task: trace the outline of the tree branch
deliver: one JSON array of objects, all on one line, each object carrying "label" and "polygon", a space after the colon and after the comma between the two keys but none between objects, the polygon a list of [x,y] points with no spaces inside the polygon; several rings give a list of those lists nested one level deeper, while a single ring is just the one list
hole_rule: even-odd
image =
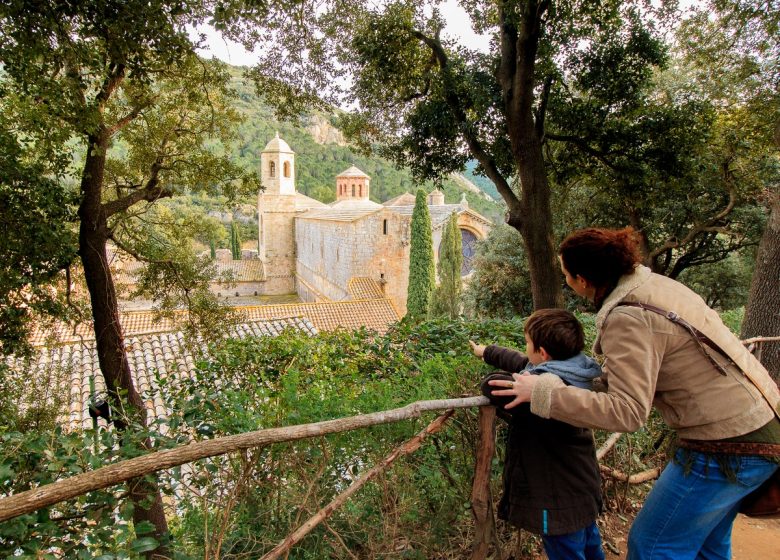
[{"label": "tree branch", "polygon": [[475,159],[480,163],[489,179],[494,183],[499,193],[507,203],[511,210],[515,210],[520,203],[507,181],[500,172],[493,158],[486,152],[481,143],[474,133],[467,118],[461,101],[452,87],[449,87],[449,60],[438,38],[432,38],[417,30],[412,30],[412,35],[429,47],[438,63],[443,76],[445,96],[446,101],[460,125],[459,130]]},{"label": "tree branch", "polygon": [[398,458],[416,451],[428,435],[439,431],[454,412],[454,410],[448,410],[432,422],[424,429],[412,438],[396,448],[376,465],[370,469],[356,480],[343,492],[336,497],[270,551],[263,556],[261,560],[274,560],[290,550],[293,546],[301,540],[318,525],[331,516],[334,511],[343,504],[359,489],[386,469]]},{"label": "tree branch", "polygon": [[662,245],[651,251],[647,258],[651,262],[664,252],[672,250],[691,243],[695,237],[703,233],[715,231],[721,232],[722,228],[715,228],[715,225],[731,213],[736,203],[736,191],[732,188],[728,188],[729,199],[723,210],[703,223],[692,226],[687,235],[681,241],[675,238],[668,240]]},{"label": "tree branch", "polygon": [[124,80],[125,68],[124,64],[118,63],[111,63],[109,73],[95,99],[99,109],[102,111],[113,93],[122,81]]},{"label": "tree branch", "polygon": [[537,136],[543,140],[545,133],[544,126],[547,106],[548,104],[552,86],[554,80],[553,76],[548,76],[545,80],[541,96],[540,103],[537,113],[535,125]]},{"label": "tree branch", "polygon": [[149,202],[153,202],[161,198],[170,197],[173,195],[173,191],[159,186],[159,172],[164,169],[162,163],[162,158],[158,157],[157,161],[153,164],[150,173],[150,177],[143,189],[133,192],[122,198],[102,204],[102,209],[107,219],[119,212],[126,210],[138,202],[145,200]]},{"label": "tree branch", "polygon": [[606,166],[614,171],[619,171],[619,168],[612,163],[608,158],[606,153],[598,150],[589,145],[586,140],[580,137],[550,133],[545,133],[545,138],[552,140],[570,143],[578,148],[587,154],[592,156]]}]

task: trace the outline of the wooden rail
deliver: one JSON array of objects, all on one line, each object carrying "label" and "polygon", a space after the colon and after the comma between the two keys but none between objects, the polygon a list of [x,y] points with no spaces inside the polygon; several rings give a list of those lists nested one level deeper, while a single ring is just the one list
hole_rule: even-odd
[{"label": "wooden rail", "polygon": [[314,423],[255,431],[183,445],[173,449],[154,452],[60,480],[46,485],[0,499],[0,522],[4,521],[71,498],[121,483],[132,479],[201,459],[278,442],[292,441],[418,417],[424,412],[481,406],[490,404],[485,396],[453,399],[419,401],[400,408],[368,414]]},{"label": "wooden rail", "polygon": [[[262,560],[274,560],[286,553],[317,525],[325,520],[356,491],[393,463],[398,457],[411,453],[419,448],[424,438],[440,429],[452,415],[455,409],[479,407],[479,435],[471,497],[472,511],[475,521],[475,537],[470,558],[474,560],[485,560],[493,546],[495,558],[503,557],[495,523],[493,503],[490,489],[491,465],[495,450],[496,410],[484,396],[452,399],[419,401],[400,408],[368,414],[301,425],[261,430],[182,445],[173,449],[155,452],[109,465],[24,492],[0,499],[0,522],[7,520],[68,499],[152,473],[201,459],[274,443],[292,441],[346,431],[418,417],[426,411],[446,411],[410,440],[400,445],[375,466],[368,470],[347,489],[294,531],[264,556]],[[644,481],[657,476],[657,470],[628,478],[618,472],[603,468],[601,472],[630,483]],[[610,451],[622,434],[612,434],[596,453],[599,460]]]}]

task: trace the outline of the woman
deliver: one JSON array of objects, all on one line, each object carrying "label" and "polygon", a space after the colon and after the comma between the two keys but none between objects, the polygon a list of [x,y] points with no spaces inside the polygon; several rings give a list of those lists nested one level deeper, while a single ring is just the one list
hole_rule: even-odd
[{"label": "woman", "polygon": [[[681,447],[655,484],[628,535],[630,560],[658,559],[731,558],[731,527],[742,499],[771,476],[778,467],[780,424],[775,412],[780,402],[778,388],[766,371],[699,296],[681,284],[641,266],[638,237],[631,228],[617,230],[590,228],[570,233],[559,249],[560,266],[568,285],[579,295],[596,304],[598,336],[593,351],[603,356],[606,392],[593,392],[565,385],[556,375],[514,375],[514,381],[491,380],[495,395],[515,396],[506,409],[529,401],[532,413],[582,427],[628,432],[642,427],[654,405],[668,425],[677,431]],[[706,336],[711,347],[696,339],[669,311]],[[744,370],[761,387],[761,391],[745,376]]]}]

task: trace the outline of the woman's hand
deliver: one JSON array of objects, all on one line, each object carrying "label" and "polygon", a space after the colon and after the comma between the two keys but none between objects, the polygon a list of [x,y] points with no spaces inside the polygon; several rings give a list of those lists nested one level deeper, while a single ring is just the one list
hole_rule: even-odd
[{"label": "woman's hand", "polygon": [[480,358],[482,358],[483,357],[486,346],[484,345],[480,345],[476,343],[473,341],[469,340],[469,344],[474,355]]},{"label": "woman's hand", "polygon": [[502,389],[494,390],[491,393],[496,396],[514,396],[514,399],[503,408],[510,409],[526,402],[530,402],[533,389],[538,380],[538,376],[527,373],[512,373],[514,381],[502,380],[490,380],[488,384],[495,387],[499,387]]}]

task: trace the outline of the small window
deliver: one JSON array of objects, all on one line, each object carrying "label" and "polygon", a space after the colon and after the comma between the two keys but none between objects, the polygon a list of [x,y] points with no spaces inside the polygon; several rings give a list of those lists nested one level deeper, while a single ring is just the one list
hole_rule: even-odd
[{"label": "small window", "polygon": [[275,169],[276,167],[275,162],[271,161],[269,164],[269,173],[271,177],[274,177],[275,175]]},{"label": "small window", "polygon": [[352,184],[352,197],[355,197],[356,193],[356,185],[354,184]]},{"label": "small window", "polygon": [[388,223],[387,219],[384,219],[383,222],[383,234],[386,235],[387,235],[388,231]]},{"label": "small window", "polygon": [[285,161],[283,165],[283,169],[284,177],[289,178],[290,176],[290,162]]},{"label": "small window", "polygon": [[362,186],[364,185],[360,184],[359,187],[359,196],[362,197]]}]

